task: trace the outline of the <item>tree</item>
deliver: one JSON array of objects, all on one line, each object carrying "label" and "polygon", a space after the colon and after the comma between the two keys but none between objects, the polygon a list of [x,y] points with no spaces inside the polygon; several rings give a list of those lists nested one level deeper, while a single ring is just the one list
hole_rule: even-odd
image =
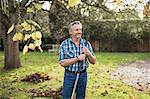
[{"label": "tree", "polygon": [[[23,18],[26,12],[26,10],[31,11],[32,13],[33,9],[26,9],[31,5],[35,5],[32,3],[36,2],[34,3],[39,3],[40,0],[34,0],[29,2],[29,0],[17,0],[19,1],[13,0],[1,0],[0,5],[1,5],[0,8],[0,19],[1,19],[0,23],[1,27],[1,31],[0,31],[2,35],[4,48],[4,69],[9,69],[21,67],[21,64],[19,56],[19,45],[18,41],[13,41],[12,39],[14,35],[16,32],[16,27],[19,23],[20,19],[20,15],[22,19]],[[10,27],[13,26],[14,24],[13,30],[9,33],[7,32]],[[53,2],[55,0],[41,0],[44,1],[49,1]],[[35,8],[36,8],[38,9],[39,8],[35,6]],[[57,2],[59,2],[58,0]]]},{"label": "tree", "polygon": [[[29,3],[29,0],[22,0],[20,3],[20,0],[18,2],[14,0],[1,0],[0,5],[1,5],[0,8],[0,17],[1,21],[0,22],[1,28],[1,32],[3,40],[4,50],[4,69],[9,69],[21,67],[21,64],[19,54],[19,45],[18,41],[13,41],[12,39],[14,35],[16,32],[16,27],[19,23],[21,18],[23,18],[26,13],[27,8],[31,5],[34,3],[32,2],[38,2],[39,0],[34,1]],[[14,29],[9,33],[7,33],[8,29],[13,25],[14,25]]]},{"label": "tree", "polygon": [[4,68],[7,69],[19,67],[21,66],[19,55],[19,53],[18,42],[16,42],[12,41],[12,38],[15,33],[15,29],[9,34],[7,34],[7,31],[9,27],[13,24],[16,24],[14,25],[18,24],[18,20],[19,18],[17,10],[18,12],[18,8],[16,8],[13,6],[14,2],[13,1],[15,0],[1,0],[1,6],[3,2],[3,4],[7,4],[3,6],[5,7],[3,8],[7,8],[2,11],[2,5],[1,8],[0,12],[1,20],[1,31],[3,39],[4,51],[4,58],[5,56],[4,63]]}]

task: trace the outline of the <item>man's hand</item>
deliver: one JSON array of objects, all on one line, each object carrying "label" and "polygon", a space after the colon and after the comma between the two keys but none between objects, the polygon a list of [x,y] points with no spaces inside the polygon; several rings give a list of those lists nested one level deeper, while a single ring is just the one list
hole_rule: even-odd
[{"label": "man's hand", "polygon": [[82,50],[85,55],[88,56],[91,54],[87,47],[83,47]]},{"label": "man's hand", "polygon": [[91,54],[87,47],[83,47],[82,52],[83,50],[83,52],[88,58],[90,62],[90,63],[95,64],[96,62],[96,57]]},{"label": "man's hand", "polygon": [[78,60],[81,61],[85,60],[86,55],[84,54],[82,54],[78,56]]}]

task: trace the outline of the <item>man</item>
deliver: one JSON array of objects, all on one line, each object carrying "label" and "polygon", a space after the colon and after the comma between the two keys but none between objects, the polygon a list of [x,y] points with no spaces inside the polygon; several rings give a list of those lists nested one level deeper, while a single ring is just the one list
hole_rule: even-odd
[{"label": "man", "polygon": [[81,38],[82,34],[82,24],[79,22],[81,21],[75,21],[71,23],[70,24],[68,28],[69,33],[70,37],[62,42],[59,51],[59,64],[65,68],[64,78],[63,89],[62,98],[65,99],[71,99],[72,94],[74,87],[74,86],[76,79],[78,73],[79,75],[79,77],[76,88],[76,98],[79,99],[84,99],[85,97],[86,90],[87,76],[87,70],[86,72],[88,65],[88,61],[93,64],[97,63],[96,62],[96,57],[95,57],[90,43],[84,39]]}]

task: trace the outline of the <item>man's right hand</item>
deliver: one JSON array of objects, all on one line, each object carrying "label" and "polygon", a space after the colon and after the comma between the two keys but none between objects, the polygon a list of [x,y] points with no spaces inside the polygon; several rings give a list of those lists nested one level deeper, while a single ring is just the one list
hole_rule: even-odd
[{"label": "man's right hand", "polygon": [[85,60],[86,56],[85,54],[82,54],[78,56],[78,60],[81,61]]}]

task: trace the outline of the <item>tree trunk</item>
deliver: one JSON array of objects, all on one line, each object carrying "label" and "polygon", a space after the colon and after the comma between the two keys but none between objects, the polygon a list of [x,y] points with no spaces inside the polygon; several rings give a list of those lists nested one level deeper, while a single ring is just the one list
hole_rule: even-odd
[{"label": "tree trunk", "polygon": [[9,6],[11,7],[10,9],[9,7],[9,17],[4,14],[1,12],[0,11],[1,15],[1,23],[2,33],[4,48],[4,69],[10,69],[17,68],[21,66],[19,54],[19,44],[18,42],[14,42],[12,39],[16,31],[15,29],[9,34],[7,34],[7,31],[9,27],[13,24],[17,24],[18,22],[18,16],[16,10],[17,9],[12,8],[12,6],[10,6],[11,5],[14,3],[10,2],[9,2]]},{"label": "tree trunk", "polygon": [[19,55],[19,51],[18,42],[16,42],[12,41],[12,36],[13,38],[14,33],[8,34],[7,36],[6,32],[6,28],[5,31],[3,27],[5,26],[2,26],[3,31],[2,29],[3,34],[2,32],[3,36],[3,40],[4,48],[4,58],[5,56],[4,63],[4,69],[9,69],[19,67],[21,66],[20,61]]}]

